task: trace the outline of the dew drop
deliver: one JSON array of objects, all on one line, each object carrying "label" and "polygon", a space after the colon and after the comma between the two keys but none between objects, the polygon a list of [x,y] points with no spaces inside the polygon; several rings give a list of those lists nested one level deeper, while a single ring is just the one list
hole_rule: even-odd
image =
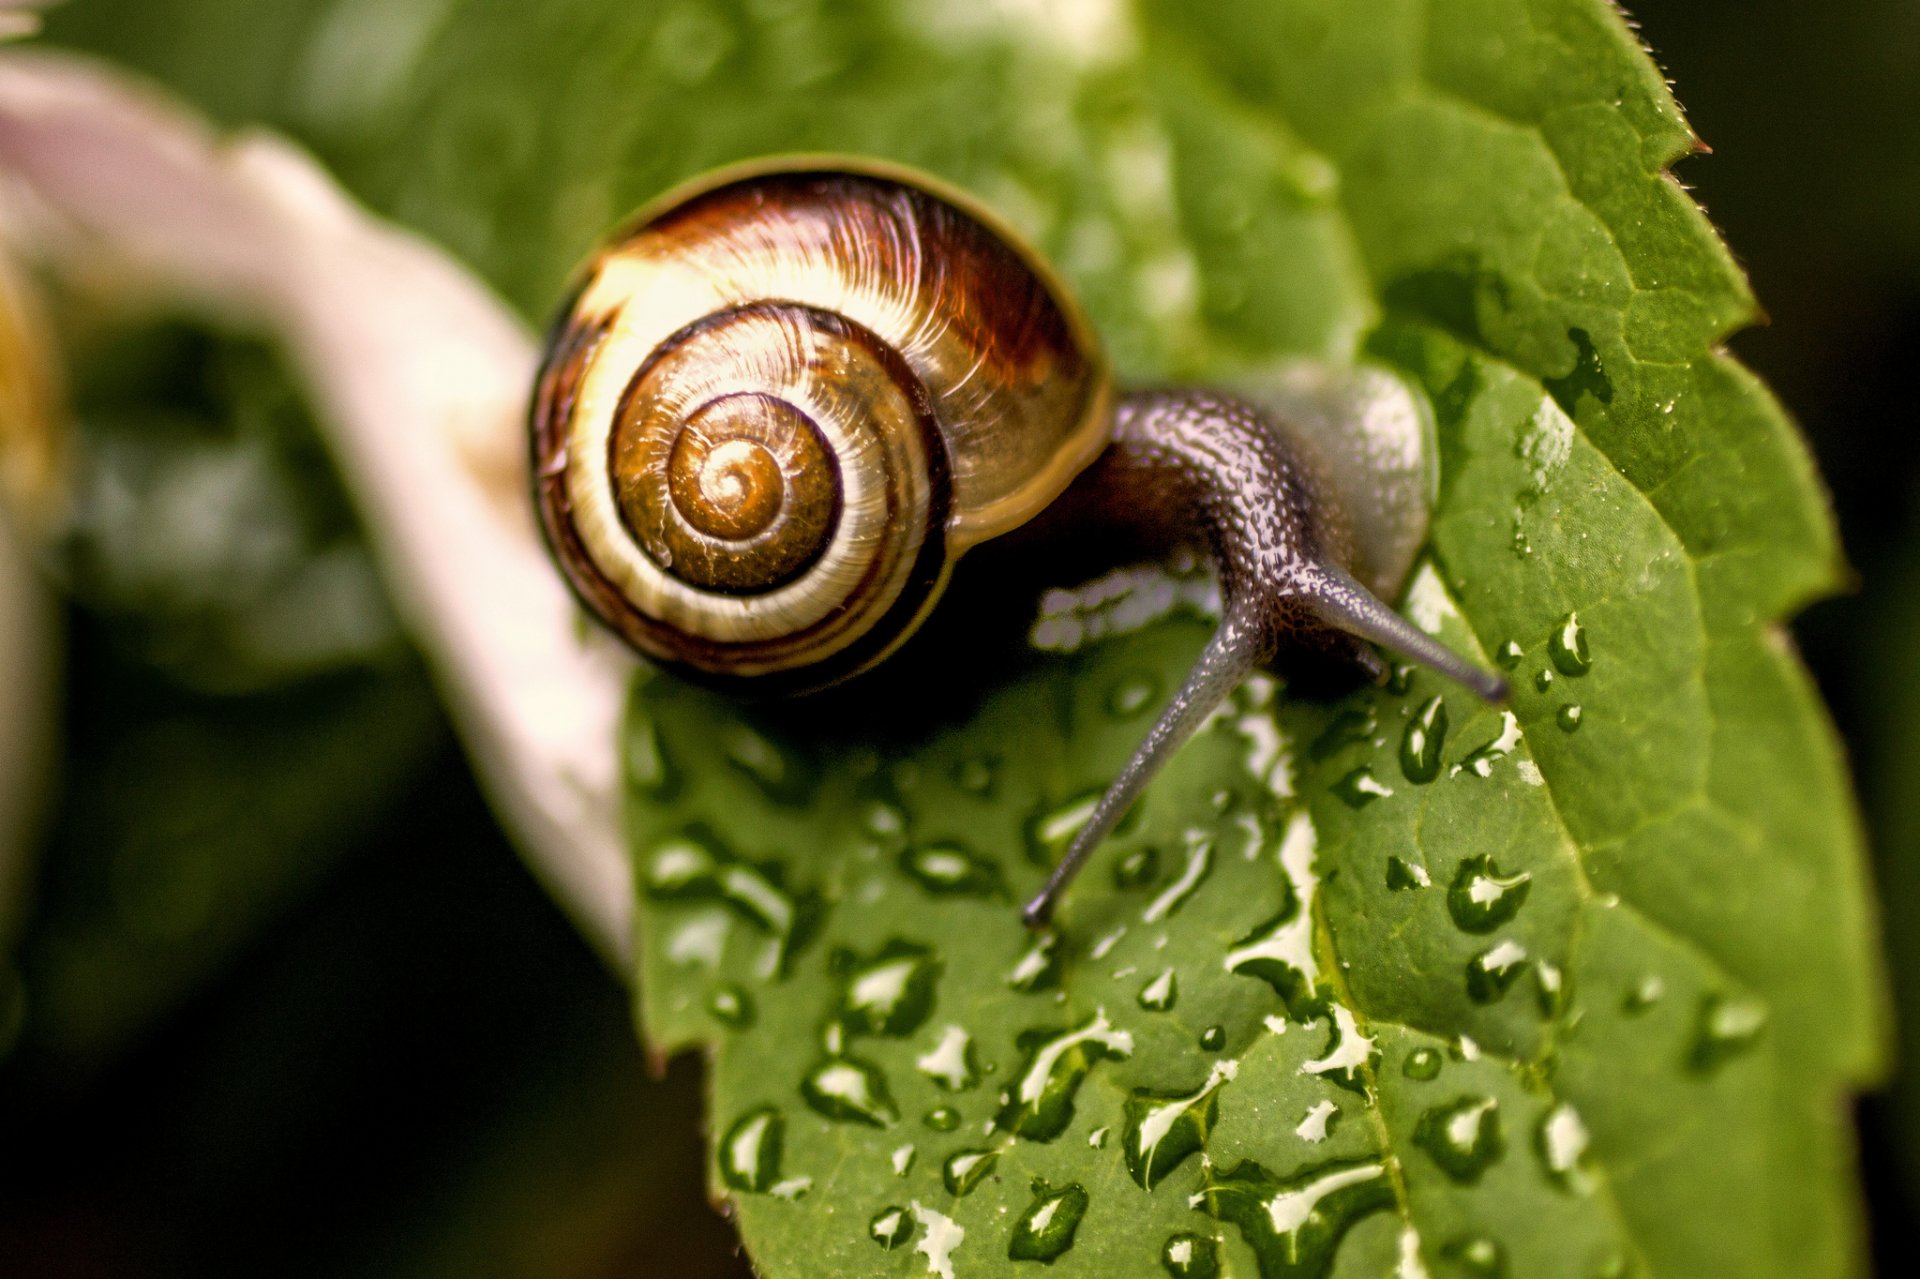
[{"label": "dew drop", "polygon": [[1534,675],[1533,683],[1536,691],[1543,694],[1550,691],[1554,678],[1554,671],[1549,667],[1544,667]]},{"label": "dew drop", "polygon": [[901,854],[901,869],[930,893],[941,896],[1005,896],[1000,867],[953,841],[908,848]]},{"label": "dew drop", "polygon": [[807,769],[765,737],[743,725],[736,724],[723,732],[720,745],[723,758],[738,771],[751,780],[770,800],[787,805],[803,803],[813,790],[812,780]]},{"label": "dew drop", "polygon": [[993,791],[998,770],[996,761],[985,757],[974,757],[961,760],[953,768],[952,777],[955,787],[964,793],[978,797],[989,796]]},{"label": "dew drop", "polygon": [[888,846],[897,846],[897,842],[905,836],[907,824],[905,812],[897,805],[884,801],[877,801],[868,807],[864,817],[864,825],[867,832]]},{"label": "dew drop", "polygon": [[1058,1136],[1072,1121],[1074,1095],[1095,1061],[1103,1057],[1126,1058],[1134,1048],[1131,1034],[1115,1028],[1101,1009],[1086,1024],[1064,1031],[1038,1031],[1021,1034],[1018,1041],[1027,1054],[1014,1086],[997,1117],[997,1126],[1027,1138],[1046,1142]]},{"label": "dew drop", "polygon": [[1496,662],[1504,669],[1511,670],[1517,667],[1523,658],[1523,651],[1518,642],[1513,639],[1509,639],[1496,650],[1495,657]]},{"label": "dew drop", "polygon": [[1512,919],[1524,903],[1530,890],[1531,873],[1521,872],[1504,877],[1493,861],[1485,855],[1475,855],[1463,859],[1448,890],[1447,901],[1450,914],[1458,927],[1473,934],[1490,932]]},{"label": "dew drop", "polygon": [[957,1129],[962,1119],[956,1109],[942,1106],[928,1111],[923,1118],[923,1123],[928,1129],[939,1132],[951,1132]]},{"label": "dew drop", "polygon": [[1137,1089],[1125,1104],[1126,1123],[1122,1145],[1125,1162],[1136,1183],[1149,1190],[1202,1148],[1217,1114],[1217,1092],[1237,1075],[1237,1062],[1216,1062],[1206,1081],[1192,1092],[1170,1096]]},{"label": "dew drop", "polygon": [[1118,719],[1131,719],[1157,700],[1158,689],[1157,682],[1150,677],[1139,676],[1121,680],[1111,689],[1106,700],[1108,713]]},{"label": "dew drop", "polygon": [[876,1066],[853,1057],[829,1057],[813,1068],[802,1081],[801,1092],[809,1106],[824,1117],[843,1122],[856,1122],[878,1127],[887,1127],[899,1117],[883,1075]]},{"label": "dew drop", "polygon": [[941,1087],[950,1091],[961,1091],[971,1087],[977,1082],[979,1074],[971,1037],[961,1026],[948,1025],[936,1046],[916,1059],[916,1068]]},{"label": "dew drop", "polygon": [[1057,937],[1053,934],[1046,934],[1037,939],[1016,963],[1008,975],[1007,984],[1020,993],[1031,993],[1059,986],[1061,973],[1061,962],[1057,953]]},{"label": "dew drop", "polygon": [[763,1106],[748,1111],[737,1119],[727,1130],[718,1147],[721,1181],[731,1189],[744,1192],[759,1193],[770,1191],[778,1180],[784,1137],[784,1118],[773,1106]]},{"label": "dew drop", "polygon": [[1462,1273],[1474,1279],[1505,1279],[1507,1269],[1504,1251],[1496,1241],[1482,1236],[1475,1236],[1453,1241],[1441,1249],[1441,1256],[1456,1265]]},{"label": "dew drop", "polygon": [[948,1192],[957,1198],[967,1195],[990,1174],[999,1156],[999,1152],[988,1149],[968,1149],[954,1152],[942,1164],[942,1180]]},{"label": "dew drop", "polygon": [[1034,1200],[1023,1213],[1015,1227],[1008,1249],[1008,1258],[1018,1261],[1038,1261],[1049,1265],[1071,1248],[1075,1233],[1090,1202],[1088,1192],[1079,1184],[1069,1184],[1057,1190],[1044,1181],[1035,1179],[1032,1185]]},{"label": "dew drop", "polygon": [[1205,1050],[1211,1052],[1220,1052],[1226,1045],[1226,1035],[1224,1027],[1214,1023],[1203,1029],[1199,1038],[1199,1045]]},{"label": "dew drop", "polygon": [[1501,732],[1494,738],[1472,751],[1450,770],[1449,775],[1455,775],[1464,770],[1483,778],[1490,777],[1496,763],[1511,753],[1521,742],[1522,735],[1516,715],[1509,709],[1501,714]]},{"label": "dew drop", "polygon": [[1150,846],[1129,851],[1115,866],[1114,881],[1117,888],[1124,890],[1137,889],[1149,886],[1159,878],[1159,854],[1158,849]]},{"label": "dew drop", "polygon": [[1401,769],[1408,781],[1415,784],[1428,784],[1438,776],[1441,768],[1441,757],[1448,729],[1447,711],[1443,698],[1437,695],[1428,699],[1414,714],[1405,727],[1399,753]]},{"label": "dew drop", "polygon": [[1536,1149],[1550,1177],[1557,1186],[1571,1193],[1583,1195],[1592,1191],[1592,1179],[1586,1164],[1590,1135],[1578,1113],[1570,1104],[1562,1103],[1544,1114],[1536,1131]]},{"label": "dew drop", "polygon": [[1418,668],[1410,664],[1394,663],[1390,667],[1390,671],[1386,686],[1389,692],[1397,696],[1404,696],[1410,689]]},{"label": "dew drop", "polygon": [[1577,704],[1568,704],[1560,707],[1556,713],[1556,724],[1563,732],[1570,733],[1577,731],[1581,724],[1583,714],[1582,707]]},{"label": "dew drop", "polygon": [[1553,666],[1563,675],[1576,678],[1585,675],[1593,665],[1585,628],[1580,622],[1576,613],[1570,613],[1560,626],[1549,638],[1548,649]]},{"label": "dew drop", "polygon": [[1081,827],[1089,820],[1103,793],[1097,789],[1085,792],[1065,802],[1042,811],[1029,820],[1026,829],[1026,839],[1029,858],[1038,865],[1050,867],[1057,862]]},{"label": "dew drop", "polygon": [[1295,1129],[1295,1133],[1301,1140],[1316,1144],[1326,1141],[1341,1113],[1336,1103],[1328,1099],[1322,1099],[1307,1111]]},{"label": "dew drop", "polygon": [[738,1028],[750,1026],[754,1018],[754,1007],[750,996],[737,986],[724,985],[717,988],[710,994],[707,1004],[708,1011],[716,1020],[727,1026]]},{"label": "dew drop", "polygon": [[896,939],[885,944],[871,959],[862,959],[846,951],[835,952],[832,963],[843,981],[838,1016],[849,1033],[901,1037],[920,1027],[932,1010],[939,966],[926,947]]},{"label": "dew drop", "polygon": [[773,935],[780,943],[780,964],[783,969],[803,943],[815,933],[822,907],[813,894],[795,895],[784,888],[780,866],[751,863],[737,856],[716,836],[702,827],[694,827],[657,845],[648,858],[642,886],[647,896],[666,901],[717,901],[759,930]]},{"label": "dew drop", "polygon": [[1466,984],[1469,997],[1476,1003],[1487,1004],[1495,1002],[1503,997],[1529,965],[1526,948],[1509,938],[1499,942],[1469,961],[1466,972]]},{"label": "dew drop", "polygon": [[1689,1063],[1697,1072],[1710,1073],[1751,1048],[1763,1032],[1767,1021],[1767,1009],[1760,1001],[1745,997],[1732,997],[1717,994],[1707,996],[1702,1002],[1693,1045],[1689,1055]]},{"label": "dew drop", "polygon": [[1349,1229],[1368,1214],[1393,1207],[1393,1189],[1381,1162],[1338,1161],[1310,1166],[1283,1181],[1253,1161],[1245,1161],[1218,1175],[1189,1202],[1236,1226],[1257,1257],[1262,1276],[1324,1276],[1331,1271],[1336,1250]]},{"label": "dew drop", "polygon": [[1392,891],[1405,891],[1425,888],[1431,886],[1431,876],[1424,866],[1409,862],[1397,855],[1389,855],[1386,864],[1386,887]]},{"label": "dew drop", "polygon": [[1630,987],[1622,1001],[1623,1010],[1630,1014],[1639,1014],[1651,1008],[1663,998],[1665,991],[1664,979],[1657,974],[1648,974]]},{"label": "dew drop", "polygon": [[1409,1052],[1403,1062],[1402,1071],[1407,1078],[1419,1081],[1430,1081],[1437,1077],[1440,1072],[1443,1062],[1440,1052],[1430,1047],[1419,1047]]},{"label": "dew drop", "polygon": [[1317,762],[1350,746],[1370,741],[1378,731],[1377,718],[1371,706],[1346,710],[1335,716],[1309,746],[1309,755]]},{"label": "dew drop", "polygon": [[1393,791],[1379,782],[1369,767],[1360,766],[1351,770],[1334,783],[1330,789],[1350,807],[1357,810],[1363,808],[1378,799],[1392,796]]},{"label": "dew drop", "polygon": [[670,799],[678,790],[680,775],[668,758],[656,723],[644,714],[635,713],[628,716],[626,738],[625,769],[628,786],[654,801]]},{"label": "dew drop", "polygon": [[1166,1271],[1177,1279],[1216,1279],[1220,1273],[1219,1244],[1215,1238],[1182,1232],[1169,1238],[1161,1251],[1161,1262]]},{"label": "dew drop", "polygon": [[1463,1097],[1424,1112],[1415,1127],[1413,1140],[1453,1181],[1472,1185],[1505,1152],[1497,1103],[1492,1097]]},{"label": "dew drop", "polygon": [[906,1176],[914,1163],[917,1155],[916,1148],[911,1144],[906,1144],[895,1148],[890,1157],[890,1164],[895,1175],[901,1177]]},{"label": "dew drop", "polygon": [[891,1251],[905,1243],[911,1238],[914,1228],[914,1220],[903,1207],[889,1206],[871,1219],[869,1226],[870,1237],[885,1250]]},{"label": "dew drop", "polygon": [[1177,980],[1173,969],[1167,968],[1141,988],[1137,998],[1140,1006],[1149,1011],[1164,1012],[1173,1008],[1177,1000]]},{"label": "dew drop", "polygon": [[1557,1018],[1567,1011],[1570,1003],[1570,994],[1565,973],[1557,964],[1542,960],[1535,964],[1536,1002],[1542,1016],[1548,1019]]},{"label": "dew drop", "polygon": [[1142,912],[1142,920],[1147,923],[1158,923],[1168,918],[1189,900],[1204,882],[1212,870],[1214,842],[1201,831],[1191,831],[1187,838],[1187,860],[1181,872]]}]

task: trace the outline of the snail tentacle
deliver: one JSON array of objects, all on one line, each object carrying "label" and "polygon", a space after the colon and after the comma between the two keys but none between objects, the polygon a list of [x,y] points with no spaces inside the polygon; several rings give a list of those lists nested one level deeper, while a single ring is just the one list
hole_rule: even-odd
[{"label": "snail tentacle", "polygon": [[1302,447],[1281,424],[1248,403],[1212,392],[1175,390],[1128,394],[1117,404],[1113,444],[1082,480],[1092,504],[1107,517],[1202,547],[1210,555],[1222,595],[1223,621],[1187,678],[1108,789],[1039,894],[1022,911],[1030,926],[1046,924],[1062,892],[1168,759],[1251,670],[1293,653],[1330,655],[1379,676],[1384,669],[1364,641],[1378,643],[1456,680],[1490,702],[1506,697],[1506,681],[1476,667],[1402,618],[1352,577],[1341,562],[1351,554],[1338,510],[1321,494]]}]

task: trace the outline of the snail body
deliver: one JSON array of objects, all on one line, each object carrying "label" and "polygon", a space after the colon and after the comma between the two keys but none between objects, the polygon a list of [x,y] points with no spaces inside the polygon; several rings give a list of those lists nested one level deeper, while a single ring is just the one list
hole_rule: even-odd
[{"label": "snail body", "polygon": [[801,692],[846,678],[890,654],[926,617],[960,554],[1035,517],[1068,490],[1116,526],[1205,549],[1221,582],[1223,621],[1186,681],[1084,827],[1026,917],[1043,921],[1064,886],[1165,760],[1249,671],[1299,649],[1334,655],[1379,675],[1384,666],[1364,641],[1386,645],[1497,699],[1505,686],[1412,627],[1377,598],[1397,590],[1407,562],[1369,563],[1370,548],[1408,544],[1406,496],[1381,502],[1351,447],[1331,467],[1313,460],[1325,450],[1249,404],[1210,392],[1173,390],[1114,396],[1098,341],[1048,267],[985,209],[926,178],[863,162],[790,161],[714,175],[651,206],[592,257],[551,335],[532,404],[535,489],[544,527],[565,573],[592,611],[645,655],[708,681],[755,691]]}]

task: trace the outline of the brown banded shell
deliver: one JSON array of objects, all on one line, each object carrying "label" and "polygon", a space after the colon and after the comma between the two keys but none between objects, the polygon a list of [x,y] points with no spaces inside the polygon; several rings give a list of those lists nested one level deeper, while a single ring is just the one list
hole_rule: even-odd
[{"label": "brown banded shell", "polygon": [[937,595],[954,559],[970,545],[1020,524],[1051,502],[1107,443],[1109,404],[1105,368],[1084,324],[1034,256],[966,200],[899,173],[808,166],[724,176],[670,197],[595,254],[549,345],[532,407],[538,498],[547,530],[576,589],[609,624],[649,656],[720,678],[784,676],[783,684],[818,687],[876,662],[912,632]]}]

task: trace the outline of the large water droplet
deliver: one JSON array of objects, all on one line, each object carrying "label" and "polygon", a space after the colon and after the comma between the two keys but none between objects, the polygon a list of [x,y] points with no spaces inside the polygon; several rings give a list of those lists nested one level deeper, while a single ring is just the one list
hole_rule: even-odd
[{"label": "large water droplet", "polygon": [[1495,660],[1503,669],[1512,670],[1518,666],[1524,655],[1523,651],[1518,642],[1512,639],[1508,639],[1495,651]]},{"label": "large water droplet", "polygon": [[838,1017],[849,1033],[903,1036],[920,1027],[932,1010],[939,966],[926,947],[896,939],[886,943],[872,958],[862,959],[846,951],[835,952],[832,965],[841,976],[842,988]]},{"label": "large water droplet", "polygon": [[1426,784],[1438,777],[1441,767],[1441,757],[1449,723],[1443,697],[1436,695],[1424,702],[1405,726],[1400,749],[1400,762],[1403,774],[1413,784]]},{"label": "large water droplet", "polygon": [[735,1191],[764,1194],[778,1182],[784,1135],[784,1118],[773,1106],[763,1106],[747,1111],[729,1127],[720,1142],[717,1152],[722,1183]]},{"label": "large water droplet", "polygon": [[1217,1239],[1183,1232],[1168,1239],[1161,1252],[1162,1265],[1174,1279],[1217,1279],[1220,1272],[1219,1245]]},{"label": "large water droplet", "polygon": [[1418,1047],[1409,1052],[1403,1063],[1402,1071],[1407,1078],[1419,1081],[1429,1081],[1437,1077],[1443,1065],[1443,1060],[1439,1051],[1430,1047]]},{"label": "large water droplet", "polygon": [[1449,889],[1447,899],[1449,911],[1455,923],[1466,932],[1481,933],[1489,932],[1512,919],[1524,903],[1530,889],[1531,874],[1525,871],[1504,877],[1490,857],[1475,854],[1462,860]]},{"label": "large water droplet", "polygon": [[1216,1023],[1208,1026],[1203,1029],[1199,1037],[1199,1044],[1202,1049],[1211,1052],[1218,1052],[1224,1049],[1227,1043],[1225,1027]]},{"label": "large water droplet", "polygon": [[1560,707],[1556,713],[1556,723],[1563,732],[1570,733],[1577,731],[1581,724],[1584,712],[1579,704],[1568,704]]},{"label": "large water droplet", "polygon": [[929,1051],[916,1059],[916,1068],[939,1086],[950,1091],[959,1091],[972,1087],[978,1080],[978,1070],[971,1037],[962,1027],[951,1025],[945,1029],[939,1042]]},{"label": "large water droplet", "polygon": [[1767,1008],[1756,999],[1715,994],[1706,997],[1702,1002],[1694,1040],[1689,1056],[1689,1064],[1697,1071],[1711,1072],[1750,1049],[1758,1040],[1767,1023]]},{"label": "large water droplet", "polygon": [[999,866],[957,843],[945,842],[908,848],[901,856],[900,864],[903,871],[931,894],[946,896],[1004,896],[1004,887]]},{"label": "large water droplet", "polygon": [[705,827],[695,826],[658,844],[648,857],[641,887],[648,896],[665,901],[718,901],[754,927],[779,939],[782,969],[817,930],[822,909],[817,895],[790,893],[784,885],[784,871],[779,865],[750,863],[737,855]]},{"label": "large water droplet", "polygon": [[1144,1010],[1163,1012],[1172,1009],[1177,1001],[1177,979],[1173,969],[1167,968],[1143,986],[1138,995],[1138,1003]]},{"label": "large water droplet", "polygon": [[942,1166],[942,1180],[948,1192],[956,1197],[962,1197],[968,1194],[990,1174],[999,1156],[999,1152],[991,1149],[968,1149],[955,1152],[946,1159]]},{"label": "large water droplet", "polygon": [[1463,1097],[1425,1111],[1416,1125],[1413,1139],[1450,1178],[1463,1184],[1475,1184],[1489,1166],[1501,1157],[1505,1149],[1496,1101],[1490,1097]]},{"label": "large water droplet", "polygon": [[1057,1190],[1043,1180],[1035,1179],[1032,1185],[1034,1199],[1018,1220],[1009,1244],[1008,1257],[1015,1261],[1030,1260],[1050,1264],[1071,1248],[1075,1232],[1090,1202],[1088,1192],[1079,1184],[1069,1184]]},{"label": "large water droplet", "polygon": [[1379,799],[1390,797],[1393,793],[1392,789],[1380,783],[1368,766],[1362,766],[1352,769],[1331,785],[1330,789],[1350,807],[1357,810],[1363,808]]},{"label": "large water droplet", "polygon": [[1307,1167],[1284,1181],[1248,1160],[1217,1176],[1190,1202],[1235,1225],[1257,1256],[1261,1274],[1289,1279],[1325,1276],[1331,1272],[1337,1248],[1349,1229],[1369,1213],[1389,1209],[1394,1203],[1392,1186],[1381,1163],[1338,1161]]},{"label": "large water droplet", "polygon": [[1431,886],[1431,876],[1424,866],[1409,862],[1397,855],[1389,855],[1386,864],[1386,887],[1392,891],[1405,891],[1425,888]]},{"label": "large water droplet", "polygon": [[1002,1128],[1034,1140],[1046,1141],[1058,1136],[1072,1120],[1074,1094],[1095,1061],[1103,1057],[1126,1058],[1133,1050],[1132,1035],[1115,1028],[1101,1009],[1086,1023],[1070,1030],[1028,1032],[1019,1036],[1019,1044],[1028,1054],[996,1122]]},{"label": "large water droplet", "polygon": [[1466,771],[1483,778],[1490,777],[1496,763],[1507,756],[1520,744],[1522,737],[1517,718],[1512,710],[1501,713],[1501,729],[1496,737],[1473,750],[1449,771],[1450,776]]},{"label": "large water droplet", "polygon": [[1122,1147],[1126,1163],[1136,1183],[1149,1190],[1203,1146],[1217,1113],[1217,1091],[1237,1075],[1237,1062],[1217,1062],[1205,1082],[1195,1091],[1170,1096],[1141,1090],[1134,1092],[1125,1105],[1126,1123]]},{"label": "large water droplet", "polygon": [[810,1107],[827,1118],[845,1122],[856,1122],[885,1128],[899,1117],[883,1074],[875,1065],[853,1057],[829,1057],[814,1067],[802,1081],[801,1092]]},{"label": "large water droplet", "polygon": [[1470,960],[1466,968],[1466,986],[1469,997],[1477,1003],[1488,1004],[1500,1000],[1527,969],[1528,957],[1525,947],[1510,939],[1505,939]]},{"label": "large water droplet", "polygon": [[1554,667],[1562,674],[1571,677],[1584,676],[1592,667],[1592,659],[1585,629],[1575,613],[1570,613],[1550,637],[1548,644],[1549,655]]},{"label": "large water droplet", "polygon": [[1301,1140],[1315,1144],[1326,1141],[1342,1113],[1335,1102],[1329,1099],[1322,1099],[1307,1111],[1295,1128],[1295,1133]]},{"label": "large water droplet", "polygon": [[869,1224],[869,1236],[884,1249],[890,1251],[907,1242],[913,1234],[914,1221],[905,1208],[898,1206],[889,1206],[873,1217]]},{"label": "large water droplet", "polygon": [[1372,1039],[1361,1031],[1355,1014],[1344,1004],[1333,1002],[1326,1006],[1325,1013],[1331,1025],[1331,1033],[1327,1047],[1320,1057],[1303,1063],[1299,1070],[1304,1074],[1316,1075],[1341,1088],[1364,1095],[1367,1091],[1365,1077],[1375,1061],[1375,1048]]}]

